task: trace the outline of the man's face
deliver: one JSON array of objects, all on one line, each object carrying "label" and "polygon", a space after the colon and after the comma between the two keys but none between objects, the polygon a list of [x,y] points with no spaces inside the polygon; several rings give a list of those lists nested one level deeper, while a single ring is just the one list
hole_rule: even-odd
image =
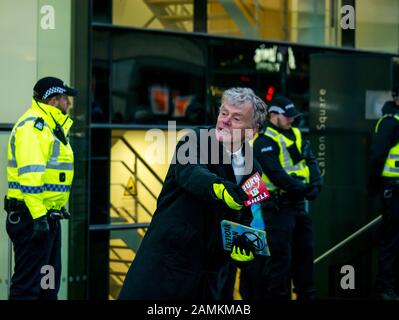
[{"label": "man's face", "polygon": [[64,114],[66,114],[68,109],[71,104],[71,103],[68,96],[63,94],[60,95],[55,97],[54,96],[54,101],[52,105],[56,107],[61,110]]},{"label": "man's face", "polygon": [[284,130],[289,130],[292,126],[292,125],[295,120],[295,118],[293,117],[287,117],[281,114],[275,114],[276,118],[276,125],[280,128]]},{"label": "man's face", "polygon": [[247,103],[238,107],[226,103],[221,106],[219,114],[216,125],[216,136],[218,141],[229,144],[233,144],[233,146],[240,146],[245,140],[249,140],[255,133],[257,129],[253,127],[252,118],[253,120],[253,113],[254,111],[251,105]]}]

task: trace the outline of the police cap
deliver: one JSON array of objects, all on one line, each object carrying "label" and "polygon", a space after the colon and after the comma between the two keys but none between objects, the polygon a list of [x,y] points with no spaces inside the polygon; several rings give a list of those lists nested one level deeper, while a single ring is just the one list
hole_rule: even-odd
[{"label": "police cap", "polygon": [[38,80],[33,89],[34,93],[33,94],[34,98],[36,98],[40,100],[44,100],[56,95],[63,94],[70,96],[76,96],[78,92],[77,89],[67,86],[61,79],[53,77],[45,77],[39,80]]}]

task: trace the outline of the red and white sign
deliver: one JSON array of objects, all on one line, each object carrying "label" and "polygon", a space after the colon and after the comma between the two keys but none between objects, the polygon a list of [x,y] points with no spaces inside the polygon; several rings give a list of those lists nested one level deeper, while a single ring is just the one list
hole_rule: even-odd
[{"label": "red and white sign", "polygon": [[261,202],[265,200],[270,197],[270,195],[259,173],[257,171],[256,173],[246,180],[242,186],[243,190],[245,191],[249,198],[249,200],[245,201],[244,202],[245,206],[249,206],[253,204]]}]

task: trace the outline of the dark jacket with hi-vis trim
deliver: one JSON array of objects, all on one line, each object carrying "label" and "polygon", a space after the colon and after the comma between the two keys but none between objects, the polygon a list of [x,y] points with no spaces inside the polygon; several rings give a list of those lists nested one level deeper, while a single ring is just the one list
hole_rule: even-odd
[{"label": "dark jacket with hi-vis trim", "polygon": [[[297,128],[292,128],[289,130],[284,130],[275,126],[272,123],[268,123],[265,134],[260,134],[254,142],[253,146],[255,159],[260,163],[263,171],[263,177],[266,176],[274,186],[268,190],[280,189],[289,194],[303,198],[309,190],[309,184],[321,185],[321,178],[317,160],[309,148],[308,148],[306,157],[303,153],[303,147],[302,136]],[[284,151],[281,146],[266,132],[270,128],[277,135],[276,140],[279,141],[278,137],[282,138],[286,140],[292,141],[292,145],[286,148],[287,158],[288,164],[285,164],[286,161],[282,155]],[[289,174],[293,172],[304,179],[302,181]],[[290,163],[292,167],[299,167],[291,170],[287,169]],[[301,141],[298,141],[298,134]],[[268,180],[264,182],[268,185]],[[300,165],[304,164],[304,168]]]},{"label": "dark jacket with hi-vis trim", "polygon": [[[7,197],[24,201],[34,219],[41,217],[50,209],[60,209],[67,204],[74,173],[73,168],[74,157],[71,146],[66,138],[73,122],[70,118],[57,108],[37,101],[33,99],[31,107],[20,117],[14,126],[8,142],[8,164],[7,168],[8,184],[8,190]],[[61,135],[54,133],[58,123]]]},{"label": "dark jacket with hi-vis trim", "polygon": [[[376,125],[371,147],[369,169],[369,175],[368,188],[370,193],[373,194],[378,191],[381,186],[382,178],[390,179],[391,178],[399,179],[399,166],[395,166],[399,158],[395,160],[395,153],[392,149],[399,145],[399,107],[395,106],[394,101],[387,101],[382,108],[382,112],[383,116],[380,118]],[[393,161],[388,160],[390,153]],[[390,169],[392,170],[392,174],[389,173]]]}]

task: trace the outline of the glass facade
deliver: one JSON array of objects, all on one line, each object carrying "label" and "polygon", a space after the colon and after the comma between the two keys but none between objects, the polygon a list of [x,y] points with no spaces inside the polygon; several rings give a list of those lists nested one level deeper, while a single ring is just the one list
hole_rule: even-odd
[{"label": "glass facade", "polygon": [[93,33],[93,71],[92,84],[93,88],[92,115],[92,122],[132,123],[141,124],[155,123],[166,124],[167,120],[174,119],[180,124],[196,124],[199,120],[194,115],[186,116],[186,109],[192,110],[203,109],[205,98],[204,84],[206,65],[206,51],[201,41],[196,41],[171,35],[153,34],[151,39],[138,33],[132,38],[130,32],[120,29],[115,32],[97,26]]},{"label": "glass facade", "polygon": [[[288,95],[303,113],[299,126],[311,139],[326,182],[321,198],[309,206],[315,225],[316,255],[321,254],[372,219],[380,209],[365,196],[365,181],[370,137],[382,103],[388,99],[392,85],[399,83],[399,9],[397,0],[253,0],[249,1],[217,0],[200,1],[196,0],[53,0],[50,5],[41,0],[25,0],[18,2],[5,0],[0,3],[0,40],[7,45],[0,50],[0,83],[13,85],[0,86],[0,97],[10,105],[0,109],[0,146],[5,149],[12,124],[29,104],[32,85],[42,75],[53,74],[65,79],[80,90],[72,111],[74,123],[71,139],[75,153],[75,178],[70,203],[73,218],[64,226],[63,243],[63,271],[61,299],[115,299],[151,219],[169,162],[155,163],[146,135],[149,129],[165,129],[169,121],[176,121],[176,130],[169,134],[175,145],[177,132],[185,128],[215,123],[223,90],[233,86],[250,87],[268,103],[275,94]],[[353,264],[358,272],[359,289],[350,297],[365,298],[371,292],[376,266],[375,235],[367,233],[316,266],[316,285],[321,298],[344,298],[348,295],[339,288],[339,267],[345,264]],[[10,271],[8,238],[5,233],[4,219],[0,223],[0,254],[1,258],[0,275],[0,299],[6,299]],[[341,8],[345,5],[353,6],[356,12],[355,30],[341,30]],[[6,194],[6,176],[0,174],[0,194]],[[26,28],[13,28],[14,21],[23,19]],[[369,50],[363,52],[339,48],[343,46]],[[0,165],[5,168],[6,158],[4,152],[0,156]],[[51,9],[52,5],[57,19],[51,20]]]},{"label": "glass facade", "polygon": [[358,48],[363,49],[397,53],[399,50],[399,2],[395,0],[384,0],[380,1],[364,0],[356,0],[356,28],[355,33],[356,40],[355,47]]},{"label": "glass facade", "polygon": [[[188,32],[198,31],[215,35],[272,41],[282,41],[301,44],[338,47],[347,46],[362,49],[391,52],[397,52],[399,39],[399,3],[395,0],[384,0],[380,1],[366,0],[251,0],[247,1],[227,0],[209,0],[205,1],[189,0],[113,0],[99,1],[93,0],[94,22],[111,24],[117,26],[126,26],[139,28]],[[343,24],[351,25],[354,29],[342,29]],[[354,15],[350,17],[351,11],[352,7]]]},{"label": "glass facade", "polygon": [[[130,264],[115,248],[122,250],[129,257],[134,257],[144,232],[137,231],[138,224],[148,223],[155,208],[155,200],[160,190],[161,183],[166,173],[169,161],[160,166],[154,165],[145,140],[146,130],[165,127],[168,120],[177,120],[177,130],[194,124],[211,125],[215,122],[222,92],[231,86],[249,86],[267,102],[276,94],[287,94],[304,115],[298,124],[311,140],[323,171],[325,186],[322,198],[311,205],[310,209],[314,217],[317,255],[321,254],[355,230],[372,219],[375,212],[365,196],[365,174],[369,141],[382,99],[387,99],[390,88],[397,80],[397,59],[393,55],[366,53],[346,50],[220,37],[95,25],[93,29],[94,38],[92,75],[102,83],[102,101],[110,101],[102,109],[108,121],[92,118],[94,127],[112,130],[110,162],[102,158],[102,171],[109,170],[110,193],[103,194],[112,203],[108,211],[104,211],[103,220],[110,225],[110,234],[103,230],[102,246],[105,253],[103,264],[109,271],[109,291],[104,292],[113,299]],[[356,297],[365,297],[372,287],[374,249],[363,251],[364,241],[374,241],[371,234],[353,243],[316,268],[316,283],[321,297],[344,297],[345,293],[331,281],[324,281],[336,275],[339,264],[351,259],[363,272],[363,287],[356,293]],[[195,103],[205,116],[198,118],[198,122],[189,122],[190,104],[180,117],[176,116],[177,105],[172,92],[179,92],[183,96],[195,96]],[[101,62],[107,71],[99,72],[97,66],[98,59],[103,53],[105,61]],[[356,166],[347,166],[347,155],[353,151]],[[356,193],[352,200],[347,198],[348,189]],[[95,251],[99,250],[101,246],[96,234]],[[160,97],[153,93],[154,80]],[[373,71],[376,77],[366,77]],[[101,147],[105,155],[108,147]],[[126,229],[114,231],[122,227]]]}]

